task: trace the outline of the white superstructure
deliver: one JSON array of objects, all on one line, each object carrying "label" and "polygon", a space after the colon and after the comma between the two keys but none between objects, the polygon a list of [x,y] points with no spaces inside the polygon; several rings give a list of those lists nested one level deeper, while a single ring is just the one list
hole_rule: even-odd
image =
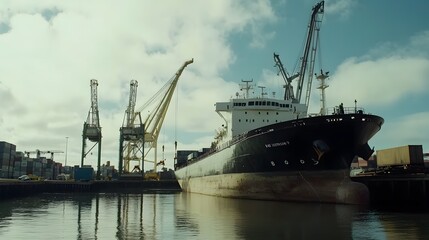
[{"label": "white superstructure", "polygon": [[[261,97],[257,98],[248,98],[248,93],[242,96],[231,100],[227,102],[218,102],[215,104],[216,112],[224,119],[225,123],[223,126],[224,129],[217,134],[222,136],[220,140],[228,140],[246,132],[265,126],[277,123],[305,117],[307,116],[307,106],[304,104],[294,103],[292,99],[285,100],[272,98],[265,98]],[[251,87],[247,82],[246,87],[242,88],[247,92]]]}]

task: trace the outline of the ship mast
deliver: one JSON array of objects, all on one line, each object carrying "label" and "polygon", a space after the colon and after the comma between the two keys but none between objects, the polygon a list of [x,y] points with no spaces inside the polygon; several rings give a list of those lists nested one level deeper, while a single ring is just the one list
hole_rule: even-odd
[{"label": "ship mast", "polygon": [[[296,91],[296,101],[300,102],[301,98],[303,85],[306,71],[307,69],[307,65],[310,61],[309,73],[308,78],[306,96],[306,106],[308,106],[314,67],[316,52],[318,44],[318,40],[321,20],[318,15],[322,15],[324,11],[324,1],[321,1],[313,7],[309,25],[308,26],[308,31],[304,51],[300,68],[299,75],[298,83]],[[311,51],[311,56],[309,60],[310,51]]]},{"label": "ship mast", "polygon": [[321,106],[320,115],[326,115],[326,106],[325,89],[330,86],[325,83],[325,80],[330,77],[328,76],[329,72],[325,72],[324,74],[322,69],[320,75],[316,76],[317,79],[320,80],[320,84],[318,88],[321,92]]},{"label": "ship mast", "polygon": [[252,80],[242,80],[243,83],[245,83],[241,85],[241,89],[239,90],[245,90],[245,98],[246,100],[249,96],[249,90],[254,88],[253,87],[250,83],[249,85],[249,83],[253,82],[253,78]]}]

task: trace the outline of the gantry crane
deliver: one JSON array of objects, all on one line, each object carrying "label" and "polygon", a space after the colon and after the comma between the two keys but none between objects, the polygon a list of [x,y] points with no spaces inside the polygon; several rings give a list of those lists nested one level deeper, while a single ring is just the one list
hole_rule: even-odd
[{"label": "gantry crane", "polygon": [[138,82],[135,80],[130,80],[130,90],[129,101],[128,106],[126,110],[122,126],[120,129],[120,133],[119,166],[120,174],[130,172],[130,162],[137,162],[138,170],[143,172],[144,165],[140,169],[140,163],[143,162],[144,148],[144,127],[141,118],[140,113],[135,113],[135,108],[137,93]]},{"label": "gantry crane", "polygon": [[[81,168],[84,164],[84,160],[88,153],[92,151],[92,150],[98,144],[98,151],[97,174],[97,179],[101,178],[100,177],[101,150],[101,141],[102,137],[100,124],[99,119],[99,115],[97,95],[97,89],[98,83],[96,79],[90,79],[91,95],[91,106],[87,118],[86,122],[84,122],[83,126],[82,143],[82,147]],[[95,144],[86,152],[86,141],[87,139]]]},{"label": "gantry crane", "polygon": [[[168,82],[145,104],[136,111],[134,113],[131,122],[133,124],[130,129],[122,127],[122,131],[126,129],[130,133],[129,136],[133,136],[137,139],[123,149],[127,155],[123,156],[119,163],[120,169],[120,174],[125,170],[129,170],[129,166],[125,166],[125,162],[129,164],[130,161],[139,159],[132,155],[135,153],[141,153],[143,154],[141,159],[142,163],[141,169],[143,169],[144,161],[155,163],[153,171],[156,172],[156,168],[158,164],[157,157],[157,142],[160,131],[179,78],[187,65],[193,63],[193,59],[192,59],[185,62]],[[141,112],[155,103],[155,106],[153,110],[149,112],[144,122],[142,123]],[[154,149],[154,160],[146,159],[149,153]],[[130,101],[129,106],[131,106],[132,102],[131,96],[133,92],[131,90],[130,95]],[[144,135],[142,140],[140,138],[142,131]],[[159,97],[161,98],[158,102],[154,101]],[[127,134],[121,134],[121,136],[127,136]]]},{"label": "gantry crane", "polygon": [[30,154],[36,154],[36,157],[37,159],[41,157],[41,155],[48,154],[50,154],[51,158],[49,159],[53,160],[54,158],[54,154],[57,153],[65,153],[62,151],[51,150],[47,151],[42,151],[38,149],[34,150],[36,151],[24,151],[24,155],[25,153],[27,157],[30,157]]}]

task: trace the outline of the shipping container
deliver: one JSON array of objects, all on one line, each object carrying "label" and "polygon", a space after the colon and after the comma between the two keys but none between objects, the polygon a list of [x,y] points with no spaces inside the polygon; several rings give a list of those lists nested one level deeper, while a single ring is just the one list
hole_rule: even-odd
[{"label": "shipping container", "polygon": [[15,161],[13,167],[14,171],[21,171],[21,161]]},{"label": "shipping container", "polygon": [[87,167],[81,168],[76,168],[75,166],[74,171],[74,177],[75,181],[90,181],[93,179],[94,171],[92,167],[91,168]]},{"label": "shipping container", "polygon": [[376,161],[378,167],[395,166],[418,165],[424,165],[423,158],[423,150],[422,145],[407,145],[403,146],[386,149],[376,151]]},{"label": "shipping container", "polygon": [[12,147],[13,144],[7,143],[9,142],[0,141],[0,153],[4,153],[5,152],[10,153],[10,151]]},{"label": "shipping container", "polygon": [[188,155],[193,152],[195,152],[195,150],[180,150],[178,151],[177,152],[177,156],[176,163],[174,164],[180,165],[178,166],[185,164],[186,164],[186,163],[188,159]]},{"label": "shipping container", "polygon": [[194,151],[192,152],[187,156],[187,160],[189,161],[193,160],[193,159],[198,157],[199,154],[198,151]]}]

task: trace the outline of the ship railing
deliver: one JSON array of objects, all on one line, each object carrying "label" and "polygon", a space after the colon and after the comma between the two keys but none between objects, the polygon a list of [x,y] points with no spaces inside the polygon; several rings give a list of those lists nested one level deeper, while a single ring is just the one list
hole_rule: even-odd
[{"label": "ship railing", "polygon": [[331,108],[327,108],[327,115],[331,115],[348,114],[361,114],[365,113],[364,108],[360,107],[344,107],[340,105],[341,106],[336,106]]},{"label": "ship railing", "polygon": [[217,146],[214,150],[215,151],[219,151],[229,147],[230,146],[234,144],[247,137],[247,133],[243,133],[245,134],[241,134],[236,136],[232,139]]},{"label": "ship railing", "polygon": [[237,136],[230,140],[221,144],[216,146],[216,147],[210,149],[210,150],[203,154],[199,156],[192,159],[188,164],[193,164],[191,163],[197,162],[202,159],[214,153],[222,150],[229,147],[234,144],[238,142],[247,137],[247,133],[242,134],[238,135]]}]

